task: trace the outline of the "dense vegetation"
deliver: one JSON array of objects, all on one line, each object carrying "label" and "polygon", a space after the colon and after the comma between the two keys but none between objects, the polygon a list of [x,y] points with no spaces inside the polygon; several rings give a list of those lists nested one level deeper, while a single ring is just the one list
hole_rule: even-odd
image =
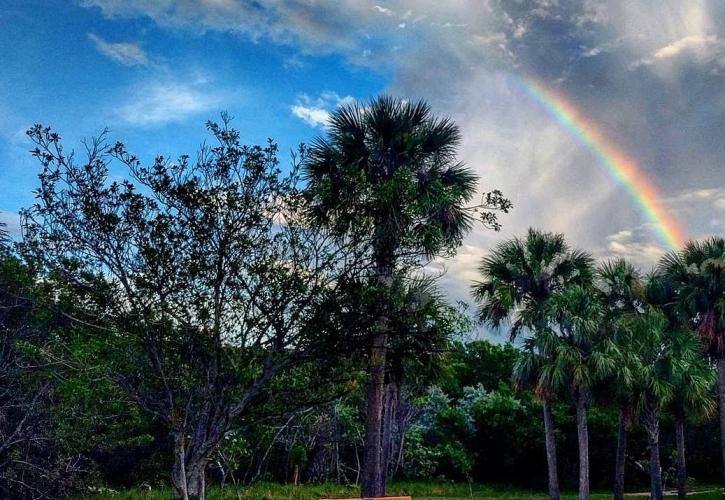
[{"label": "dense vegetation", "polygon": [[[663,498],[664,487],[676,487],[681,498],[694,480],[719,483],[723,477],[725,413],[716,407],[725,405],[725,240],[717,237],[687,244],[681,251],[669,254],[647,275],[623,260],[596,262],[586,251],[570,248],[563,235],[534,230],[492,248],[481,263],[479,280],[471,284],[476,307],[448,303],[425,268],[430,261],[452,255],[473,223],[498,230],[497,215],[512,205],[495,189],[472,205],[477,178],[455,158],[460,133],[452,122],[434,117],[427,105],[383,97],[364,105],[347,105],[335,111],[326,135],[298,152],[290,169],[279,167],[276,145],[244,146],[228,121],[208,124],[215,143],[202,149],[194,162],[186,155],[173,162],[160,156],[148,167],[119,143],[107,143],[104,135],[85,146],[86,157],[78,161],[52,129],[35,126],[28,131],[42,167],[36,203],[23,212],[23,240],[0,233],[0,317],[2,389],[0,401],[0,494],[7,498],[54,498],[82,496],[111,489],[165,489],[179,498],[203,498],[209,488],[276,483],[341,485],[337,491],[361,490],[367,496],[385,494],[387,480],[430,480],[509,485],[518,490],[548,490],[550,499],[561,498],[561,484],[589,499],[591,490],[611,490],[618,499],[627,489],[649,489],[653,498]],[[487,327],[503,331],[497,343],[473,339]]]}]

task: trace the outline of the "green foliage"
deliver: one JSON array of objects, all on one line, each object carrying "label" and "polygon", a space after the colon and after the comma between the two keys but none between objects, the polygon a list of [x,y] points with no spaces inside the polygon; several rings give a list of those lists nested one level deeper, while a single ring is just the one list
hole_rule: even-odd
[{"label": "green foliage", "polygon": [[371,234],[377,259],[393,260],[412,253],[432,256],[441,251],[454,251],[471,225],[471,216],[465,205],[473,196],[476,183],[475,174],[455,160],[461,132],[450,120],[434,118],[428,104],[410,102],[383,96],[364,105],[356,103],[340,107],[332,113],[327,136],[316,140],[307,151],[303,164],[309,187],[313,220],[332,226],[338,233]]},{"label": "green foliage", "polygon": [[510,337],[515,338],[522,328],[535,329],[546,320],[543,306],[551,294],[563,287],[575,284],[585,285],[591,282],[593,274],[593,259],[587,254],[577,250],[571,250],[562,235],[543,232],[531,228],[524,239],[515,238],[501,243],[487,256],[483,258],[479,269],[483,279],[473,283],[473,295],[480,304],[479,315],[482,321],[496,327],[507,321],[511,326]]},{"label": "green foliage", "polygon": [[683,321],[688,322],[703,338],[714,356],[721,357],[725,355],[725,239],[721,237],[714,237],[701,242],[695,241],[688,242],[680,252],[674,252],[663,257],[658,267],[658,271],[661,275],[665,286],[674,289],[677,296],[675,306]]}]

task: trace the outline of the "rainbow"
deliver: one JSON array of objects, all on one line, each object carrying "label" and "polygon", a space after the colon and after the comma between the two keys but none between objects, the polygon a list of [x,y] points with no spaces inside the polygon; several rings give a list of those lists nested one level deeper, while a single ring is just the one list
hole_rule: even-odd
[{"label": "rainbow", "polygon": [[535,101],[579,142],[593,152],[611,176],[629,192],[648,220],[652,223],[659,238],[670,249],[676,250],[682,247],[685,240],[683,232],[678,222],[662,208],[661,197],[658,191],[635,161],[608,139],[591,120],[587,119],[573,104],[557,93],[532,79],[525,80],[514,78],[516,85]]}]

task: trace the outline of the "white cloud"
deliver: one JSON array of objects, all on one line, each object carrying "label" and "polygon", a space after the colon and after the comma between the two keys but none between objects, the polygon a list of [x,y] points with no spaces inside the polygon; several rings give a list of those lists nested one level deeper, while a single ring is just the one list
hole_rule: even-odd
[{"label": "white cloud", "polygon": [[309,125],[313,127],[325,126],[329,119],[330,115],[328,110],[317,107],[312,107],[301,104],[294,104],[291,108],[293,115],[303,120]]},{"label": "white cloud", "polygon": [[145,66],[149,64],[149,59],[146,53],[138,44],[126,42],[122,43],[115,43],[107,42],[95,34],[89,33],[88,36],[100,53],[108,57],[114,61],[127,66],[133,66],[138,65]]},{"label": "white cloud", "polygon": [[653,54],[653,58],[659,60],[672,58],[680,54],[685,51],[690,50],[700,51],[705,50],[709,47],[720,43],[717,37],[713,35],[708,36],[691,36],[685,37],[659,49]]},{"label": "white cloud", "polygon": [[626,259],[641,269],[646,270],[654,265],[665,253],[666,249],[659,244],[649,241],[649,235],[652,229],[650,224],[643,224],[634,228],[619,231],[606,237],[607,245],[605,249],[600,252],[600,257],[604,258],[617,257]]},{"label": "white cloud", "polygon": [[689,35],[658,48],[648,57],[637,60],[630,65],[630,68],[635,69],[642,66],[650,66],[659,63],[675,60],[676,58],[688,56],[700,63],[712,63],[718,68],[725,66],[725,41],[714,35]]},{"label": "white cloud", "polygon": [[219,111],[229,97],[223,92],[212,90],[203,80],[190,84],[186,84],[169,81],[161,82],[149,81],[132,88],[124,104],[118,108],[117,113],[124,121],[136,125],[148,126],[180,121],[194,115],[211,111]]},{"label": "white cloud", "polygon": [[373,9],[380,13],[388,16],[392,16],[393,15],[393,11],[391,9],[383,7],[379,5],[375,5],[374,4]]},{"label": "white cloud", "polygon": [[330,91],[324,91],[317,99],[312,99],[304,93],[297,98],[297,102],[290,108],[293,115],[303,120],[309,125],[313,127],[324,127],[329,120],[331,111],[336,107],[354,102],[354,98],[350,96],[340,97],[337,93]]},{"label": "white cloud", "polygon": [[21,236],[21,232],[20,215],[16,212],[0,211],[0,221],[6,225],[5,229],[12,239],[19,239]]},{"label": "white cloud", "polygon": [[725,210],[725,188],[699,188],[685,191],[664,200],[666,204],[677,210],[696,209],[702,209],[708,206],[713,207],[719,210]]}]

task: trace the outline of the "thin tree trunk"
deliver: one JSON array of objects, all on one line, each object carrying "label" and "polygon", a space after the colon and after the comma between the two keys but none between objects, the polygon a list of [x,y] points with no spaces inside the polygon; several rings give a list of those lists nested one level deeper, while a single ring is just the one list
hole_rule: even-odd
[{"label": "thin tree trunk", "polygon": [[554,421],[551,407],[551,403],[548,399],[544,399],[543,404],[544,425],[548,476],[548,484],[550,500],[560,500],[560,496],[557,467],[557,460],[556,445],[554,431]]},{"label": "thin tree trunk", "polygon": [[659,423],[657,413],[654,408],[647,408],[645,411],[645,426],[648,439],[648,443],[650,450],[650,467],[651,489],[650,498],[653,500],[663,500],[663,493],[662,474],[660,461],[659,442]]},{"label": "thin tree trunk", "polygon": [[363,457],[362,494],[364,498],[383,496],[385,492],[384,477],[384,470],[382,466],[382,424],[384,396],[385,361],[387,334],[383,332],[377,332],[373,338],[371,353],[367,399],[366,422],[366,431]]},{"label": "thin tree trunk", "polygon": [[676,445],[677,449],[677,482],[678,498],[683,500],[687,498],[686,478],[687,480],[686,469],[685,438],[685,423],[684,416],[678,413],[675,416]]},{"label": "thin tree trunk", "polygon": [[575,396],[579,459],[579,500],[589,500],[589,462],[588,439],[588,431],[586,407],[586,393],[580,389],[575,389]]},{"label": "thin tree trunk", "polygon": [[613,500],[624,500],[624,486],[626,459],[626,455],[627,439],[629,423],[629,409],[625,406],[621,404],[619,411],[618,432],[614,483]]},{"label": "thin tree trunk", "polygon": [[718,379],[720,418],[720,431],[721,433],[720,438],[721,462],[723,477],[723,486],[725,486],[725,357],[721,357],[717,359]]}]

